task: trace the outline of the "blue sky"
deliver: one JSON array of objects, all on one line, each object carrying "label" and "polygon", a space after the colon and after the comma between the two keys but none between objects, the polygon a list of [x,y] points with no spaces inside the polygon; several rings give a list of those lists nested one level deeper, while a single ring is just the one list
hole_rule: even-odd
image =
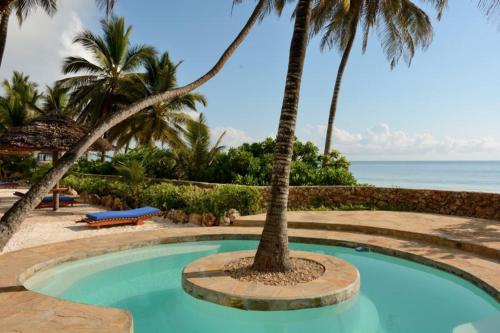
[{"label": "blue sky", "polygon": [[[382,52],[376,35],[372,36],[367,52],[363,56],[358,42],[354,49],[344,77],[336,126],[338,130],[333,145],[354,160],[407,159],[500,159],[500,32],[497,24],[488,21],[475,6],[475,1],[452,1],[442,21],[434,23],[435,31],[433,42],[427,51],[417,53],[410,68],[403,61],[392,72]],[[270,17],[256,27],[220,75],[199,90],[208,97],[209,105],[203,110],[215,134],[227,130],[226,145],[234,145],[246,141],[258,140],[275,134],[280,110],[292,24],[290,20],[291,7],[281,18]],[[153,45],[160,51],[168,51],[174,60],[184,61],[179,71],[179,83],[187,83],[209,68],[243,25],[254,5],[253,0],[232,9],[231,0],[194,0],[172,1],[156,0],[138,1],[124,0],[119,2],[116,14],[125,16],[128,23],[133,25],[133,42]],[[52,19],[37,13],[20,29],[12,22],[5,63],[0,72],[3,79],[14,69],[22,70],[41,82],[49,82],[59,77],[61,58],[66,55],[81,52],[78,47],[71,45],[71,36],[84,27],[98,32],[99,12],[90,0],[63,0],[61,11]],[[308,49],[297,129],[298,137],[322,145],[333,85],[339,60],[338,51],[320,52],[317,40],[313,40]],[[39,45],[36,52],[25,45]]]}]

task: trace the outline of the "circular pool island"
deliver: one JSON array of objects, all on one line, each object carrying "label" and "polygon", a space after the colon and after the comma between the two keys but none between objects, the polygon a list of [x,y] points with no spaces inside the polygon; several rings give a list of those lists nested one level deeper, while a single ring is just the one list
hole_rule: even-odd
[{"label": "circular pool island", "polygon": [[298,251],[293,251],[289,254],[292,260],[297,259],[310,263],[321,268],[321,272],[308,281],[300,283],[286,283],[282,285],[272,285],[250,279],[236,279],[227,266],[242,259],[252,259],[255,255],[255,251],[237,251],[217,254],[201,258],[191,263],[184,268],[182,275],[182,285],[184,290],[194,297],[214,303],[247,310],[272,311],[305,309],[333,305],[347,300],[358,294],[360,283],[359,271],[351,264],[336,257],[312,252]]}]

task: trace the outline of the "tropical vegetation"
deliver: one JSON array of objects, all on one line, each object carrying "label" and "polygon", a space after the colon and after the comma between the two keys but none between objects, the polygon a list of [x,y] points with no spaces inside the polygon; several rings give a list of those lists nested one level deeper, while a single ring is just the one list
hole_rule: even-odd
[{"label": "tropical vegetation", "polygon": [[[97,160],[90,161],[82,158],[72,169],[76,173],[89,174],[112,175],[119,174],[114,166],[126,164],[137,161],[144,167],[145,175],[150,178],[195,181],[214,183],[266,186],[270,185],[273,166],[273,156],[276,143],[271,137],[261,142],[249,143],[225,150],[218,150],[214,155],[214,150],[221,147],[214,145],[211,149],[207,146],[195,149],[190,148],[187,153],[182,147],[177,149],[141,146],[130,150],[126,153],[117,154],[109,161],[104,162]],[[317,146],[310,142],[303,143],[297,139],[294,143],[290,180],[290,185],[356,185],[356,180],[349,170],[350,162],[337,151],[333,151],[327,156],[320,155]]]},{"label": "tropical vegetation", "polygon": [[38,85],[30,80],[29,76],[23,74],[23,73],[15,71],[10,81],[6,79],[1,83],[4,91],[4,95],[0,97],[0,132],[4,131],[12,127],[22,126],[28,123],[40,110],[38,105],[42,97],[38,90]]},{"label": "tropical vegetation", "polygon": [[258,189],[250,186],[230,185],[221,185],[211,188],[204,188],[188,185],[175,185],[168,183],[156,183],[146,181],[137,185],[132,185],[128,182],[123,180],[103,179],[93,177],[69,176],[64,179],[65,184],[83,193],[90,193],[101,196],[111,195],[122,200],[131,207],[142,205],[148,205],[160,208],[166,211],[173,209],[183,211],[187,213],[211,213],[218,217],[223,216],[229,209],[236,209],[244,215],[259,213],[261,207],[260,202],[261,198]]}]

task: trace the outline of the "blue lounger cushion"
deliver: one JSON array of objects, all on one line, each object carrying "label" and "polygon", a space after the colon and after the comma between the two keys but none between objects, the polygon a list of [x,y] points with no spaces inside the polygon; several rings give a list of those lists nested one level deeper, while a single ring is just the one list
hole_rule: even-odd
[{"label": "blue lounger cushion", "polygon": [[4,182],[0,181],[0,186],[16,186],[17,184],[18,183],[12,182]]},{"label": "blue lounger cushion", "polygon": [[[59,197],[60,202],[75,202],[75,198],[68,196],[64,196],[64,195]],[[53,200],[53,196],[45,196],[42,200],[42,202],[52,202]]]},{"label": "blue lounger cushion", "polygon": [[148,207],[144,207],[130,210],[118,211],[112,211],[93,213],[85,215],[90,219],[97,221],[113,219],[124,219],[128,218],[132,219],[144,216],[156,214],[160,212],[160,210],[156,208],[146,206]]}]

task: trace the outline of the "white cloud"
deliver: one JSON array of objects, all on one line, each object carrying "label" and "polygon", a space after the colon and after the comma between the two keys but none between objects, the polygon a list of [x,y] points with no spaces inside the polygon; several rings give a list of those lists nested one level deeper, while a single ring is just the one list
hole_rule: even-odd
[{"label": "white cloud", "polygon": [[[414,135],[410,135],[400,130],[394,131],[386,124],[379,124],[360,133],[353,133],[343,129],[335,128],[333,142],[334,148],[338,149],[349,157],[357,159],[461,159],[500,159],[500,140],[493,138],[476,138],[472,139],[447,137],[439,138],[429,133],[422,133]],[[308,125],[298,132],[299,139],[312,141],[320,147],[323,146],[327,127],[323,125]]]},{"label": "white cloud", "polygon": [[63,57],[70,55],[83,55],[83,49],[71,43],[75,34],[83,29],[83,18],[92,15],[99,15],[93,0],[73,0],[69,1],[60,1],[58,11],[52,18],[41,11],[33,12],[20,28],[16,18],[13,14],[10,21],[8,38],[2,66],[0,72],[1,79],[10,78],[13,70],[22,71],[41,84],[49,84],[62,77],[61,70]]},{"label": "white cloud", "polygon": [[245,131],[231,127],[215,127],[211,129],[211,131],[213,140],[217,140],[221,134],[225,132],[222,142],[223,145],[227,147],[235,147],[240,145],[244,143],[247,143],[255,141],[252,137],[248,135]]}]

